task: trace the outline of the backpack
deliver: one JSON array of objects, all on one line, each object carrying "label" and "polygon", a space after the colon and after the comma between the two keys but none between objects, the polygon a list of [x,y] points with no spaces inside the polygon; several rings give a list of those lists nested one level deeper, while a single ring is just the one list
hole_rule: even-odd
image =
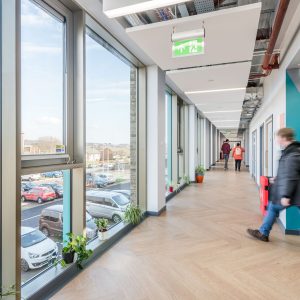
[{"label": "backpack", "polygon": [[242,149],[239,147],[238,146],[235,150],[235,155],[240,156],[242,153]]}]

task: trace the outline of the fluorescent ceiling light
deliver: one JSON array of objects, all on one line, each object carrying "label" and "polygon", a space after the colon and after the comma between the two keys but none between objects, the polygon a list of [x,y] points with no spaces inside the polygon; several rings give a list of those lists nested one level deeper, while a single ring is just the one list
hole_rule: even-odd
[{"label": "fluorescent ceiling light", "polygon": [[204,114],[219,113],[231,113],[236,112],[240,112],[243,110],[228,110],[226,111],[211,111],[203,112]]},{"label": "fluorescent ceiling light", "polygon": [[211,122],[236,122],[241,120],[211,120]]},{"label": "fluorescent ceiling light", "polygon": [[240,88],[236,88],[222,89],[208,90],[192,91],[188,91],[184,93],[186,94],[196,94],[207,93],[224,92],[235,91],[242,90],[246,90],[246,88],[244,87],[238,87]]},{"label": "fluorescent ceiling light", "polygon": [[147,0],[149,1],[141,0],[127,0],[127,5],[122,6],[113,8],[107,8],[106,10],[106,7],[110,7],[110,3],[108,3],[112,0],[104,0],[103,8],[103,12],[110,18],[115,18],[127,15],[141,12],[145,11],[169,6],[169,5],[173,5],[185,2],[192,1],[190,0]]}]

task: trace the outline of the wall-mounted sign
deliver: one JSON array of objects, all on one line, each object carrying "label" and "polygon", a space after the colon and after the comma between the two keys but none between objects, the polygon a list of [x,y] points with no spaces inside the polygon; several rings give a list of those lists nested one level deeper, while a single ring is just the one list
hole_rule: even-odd
[{"label": "wall-mounted sign", "polygon": [[173,57],[182,57],[187,56],[204,54],[204,37],[196,37],[198,38],[187,39],[183,40],[173,41],[172,50]]},{"label": "wall-mounted sign", "polygon": [[56,153],[65,153],[65,145],[56,145]]}]

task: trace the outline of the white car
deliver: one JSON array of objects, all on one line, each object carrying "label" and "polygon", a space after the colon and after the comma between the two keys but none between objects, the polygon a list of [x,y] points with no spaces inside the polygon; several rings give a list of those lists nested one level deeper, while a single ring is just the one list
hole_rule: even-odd
[{"label": "white car", "polygon": [[121,222],[124,217],[125,210],[130,203],[130,201],[122,194],[110,191],[94,190],[86,191],[86,208],[90,215],[95,218],[105,218],[112,219],[116,223]]},{"label": "white car", "polygon": [[39,230],[34,228],[29,227],[25,227],[21,226],[21,267],[22,271],[26,272],[31,269],[35,269],[40,268],[48,264],[53,260],[57,258],[58,254],[58,248],[55,242],[48,238]]},{"label": "white car", "polygon": [[108,174],[102,174],[104,173],[98,175],[98,176],[103,179],[109,184],[112,184],[116,182],[116,180],[112,175]]},{"label": "white car", "polygon": [[41,179],[41,174],[37,173],[39,174],[32,174],[26,175],[22,175],[22,181],[37,181]]}]

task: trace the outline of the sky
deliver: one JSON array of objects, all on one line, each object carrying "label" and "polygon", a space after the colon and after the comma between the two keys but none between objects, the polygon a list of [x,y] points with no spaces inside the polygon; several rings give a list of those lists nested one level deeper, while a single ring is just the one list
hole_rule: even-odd
[{"label": "sky", "polygon": [[[63,40],[64,24],[28,0],[22,0],[21,30],[21,80],[22,90],[21,94],[22,100],[22,131],[25,140],[34,140],[40,137],[51,136],[62,140],[63,132],[63,100],[64,96],[63,85],[64,72],[63,61]],[[90,37],[86,35],[86,139],[88,143],[98,143],[129,144],[130,140],[130,67]]]}]

